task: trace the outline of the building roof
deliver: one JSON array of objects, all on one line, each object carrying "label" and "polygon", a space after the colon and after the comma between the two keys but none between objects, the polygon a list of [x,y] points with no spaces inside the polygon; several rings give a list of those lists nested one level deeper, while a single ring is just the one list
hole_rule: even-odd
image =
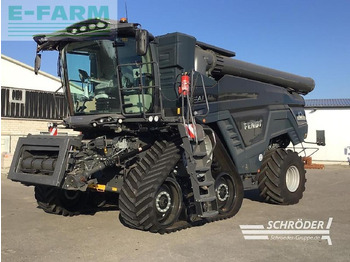
[{"label": "building roof", "polygon": [[[7,60],[8,61],[12,63],[22,67],[28,69],[32,72],[34,72],[34,68],[33,67],[21,62],[17,60],[7,56],[3,54],[1,54],[1,59]],[[43,71],[39,71],[38,74],[41,75],[45,76],[59,82],[62,81],[59,78],[52,75]]]},{"label": "building roof", "polygon": [[34,90],[38,90],[48,92],[55,92],[62,85],[60,79],[42,71],[41,71],[35,76],[33,67],[32,67],[14,59],[1,54],[1,86],[3,87],[23,89]]},{"label": "building roof", "polygon": [[343,98],[341,99],[306,99],[305,102],[305,107],[308,108],[350,108],[350,98]]}]

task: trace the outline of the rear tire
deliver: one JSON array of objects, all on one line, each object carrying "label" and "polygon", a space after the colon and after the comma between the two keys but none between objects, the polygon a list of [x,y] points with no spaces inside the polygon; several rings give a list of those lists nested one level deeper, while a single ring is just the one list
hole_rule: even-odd
[{"label": "rear tire", "polygon": [[66,216],[72,216],[80,214],[80,213],[85,205],[86,201],[86,196],[85,192],[78,191],[64,190],[56,187],[39,185],[35,187],[35,197],[40,208],[41,208],[48,213]]},{"label": "rear tire", "polygon": [[306,184],[304,164],[303,162],[296,152],[279,148],[279,149],[268,151],[264,158],[264,160],[261,168],[261,172],[258,179],[258,185],[260,192],[260,196],[266,201],[276,204],[289,205],[298,203],[303,196],[303,192],[305,191],[305,182]]}]

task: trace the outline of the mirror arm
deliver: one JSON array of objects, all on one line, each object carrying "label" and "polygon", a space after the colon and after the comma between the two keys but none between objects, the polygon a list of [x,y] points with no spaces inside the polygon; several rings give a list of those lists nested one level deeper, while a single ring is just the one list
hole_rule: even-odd
[{"label": "mirror arm", "polygon": [[40,69],[41,65],[41,54],[38,53],[41,51],[40,45],[38,43],[36,50],[36,54],[34,64],[34,73],[37,75]]},{"label": "mirror arm", "polygon": [[36,56],[34,64],[35,64],[34,67],[34,73],[37,75],[40,69],[41,65],[41,54],[38,54],[37,52]]}]

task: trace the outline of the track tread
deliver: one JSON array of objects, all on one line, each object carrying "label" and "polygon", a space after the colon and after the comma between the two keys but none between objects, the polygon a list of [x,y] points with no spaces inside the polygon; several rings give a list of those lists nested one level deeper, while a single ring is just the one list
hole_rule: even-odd
[{"label": "track tread", "polygon": [[[176,141],[164,141],[156,141],[154,145],[147,151],[143,159],[136,164],[127,177],[122,189],[119,200],[120,206],[120,213],[122,222],[131,227],[142,230],[148,230],[152,232],[157,232],[162,230],[155,221],[155,214],[149,212],[153,204],[153,196],[158,188],[157,185],[161,185],[180,158],[180,149],[176,143]],[[135,183],[130,183],[128,179],[133,179]]]}]

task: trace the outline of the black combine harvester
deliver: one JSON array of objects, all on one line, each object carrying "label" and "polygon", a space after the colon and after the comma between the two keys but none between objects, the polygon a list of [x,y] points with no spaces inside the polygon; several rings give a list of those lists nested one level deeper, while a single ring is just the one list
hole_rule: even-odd
[{"label": "black combine harvester", "polygon": [[90,19],[72,25],[61,31],[46,35],[34,36],[37,46],[35,73],[40,69],[41,51],[54,50],[59,52],[59,71],[70,114],[58,124],[81,132],[81,136],[68,136],[30,135],[19,140],[9,174],[11,180],[35,186],[35,197],[40,207],[46,212],[68,216],[78,214],[93,206],[102,207],[110,197],[117,199],[122,223],[132,228],[159,233],[171,232],[188,227],[234,216],[241,207],[244,189],[258,188],[263,199],[272,203],[286,205],[297,203],[302,197],[305,187],[305,172],[303,162],[296,152],[285,149],[289,144],[298,145],[308,136],[303,96],[313,90],[315,85],[312,79],[291,74],[233,59],[235,53],[198,41],[194,37],[180,33],[173,33],[155,37],[135,23],[98,19]]}]

